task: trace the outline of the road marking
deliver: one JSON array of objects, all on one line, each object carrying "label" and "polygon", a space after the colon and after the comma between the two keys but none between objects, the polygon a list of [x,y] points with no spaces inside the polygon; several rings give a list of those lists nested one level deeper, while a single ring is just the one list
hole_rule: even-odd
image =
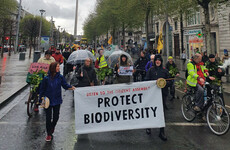
[{"label": "road marking", "polygon": [[199,126],[197,127],[202,126],[207,126],[207,123],[195,123],[181,122],[169,122],[171,123],[166,123],[166,126]]}]

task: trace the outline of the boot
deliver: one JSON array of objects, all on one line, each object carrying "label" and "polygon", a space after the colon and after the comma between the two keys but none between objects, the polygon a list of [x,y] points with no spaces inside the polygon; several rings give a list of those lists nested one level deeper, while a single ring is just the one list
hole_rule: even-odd
[{"label": "boot", "polygon": [[164,128],[160,128],[160,132],[159,137],[160,137],[162,141],[167,141],[167,138],[164,132]]},{"label": "boot", "polygon": [[149,135],[151,134],[151,129],[146,129],[146,134]]}]

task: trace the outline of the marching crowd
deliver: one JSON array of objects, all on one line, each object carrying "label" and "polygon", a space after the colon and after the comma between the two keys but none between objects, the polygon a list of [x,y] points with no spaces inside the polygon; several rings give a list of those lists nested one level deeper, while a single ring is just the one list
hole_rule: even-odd
[{"label": "marching crowd", "polygon": [[[60,107],[62,103],[61,88],[72,90],[76,88],[66,83],[65,76],[68,74],[69,70],[75,72],[78,82],[76,86],[77,88],[89,86],[105,85],[107,83],[108,76],[113,76],[116,83],[124,83],[144,81],[155,80],[162,78],[166,79],[166,85],[162,90],[162,96],[164,109],[167,110],[166,100],[168,99],[168,93],[170,93],[170,101],[175,100],[175,80],[180,74],[172,56],[168,57],[168,61],[163,66],[163,57],[159,54],[152,54],[148,57],[142,50],[138,59],[132,64],[127,55],[123,54],[120,55],[119,59],[112,69],[109,66],[104,55],[104,49],[93,50],[92,48],[88,48],[93,54],[98,56],[94,62],[89,58],[85,58],[84,64],[68,67],[66,61],[70,55],[72,50],[69,46],[63,51],[54,47],[52,47],[45,52],[45,56],[39,59],[38,63],[45,63],[50,65],[48,76],[43,79],[40,88],[40,98],[45,96],[50,99],[50,105],[48,109],[46,109],[46,126],[47,132],[46,141],[51,141],[53,133],[59,117]],[[204,91],[203,87],[206,81],[216,85],[221,86],[221,77],[225,75],[225,70],[219,67],[221,64],[221,60],[216,60],[216,56],[212,53],[208,57],[206,52],[203,57],[200,53],[196,53],[190,60],[188,60],[185,78],[186,78],[186,91],[188,87],[195,89],[195,104],[194,111],[201,111],[204,103]],[[124,76],[120,74],[121,67],[128,67],[133,65],[133,76]],[[163,141],[167,140],[164,130],[164,128],[160,128],[160,132],[159,136]],[[64,63],[64,76],[60,74],[60,64]],[[183,51],[181,57],[184,65],[186,62],[186,55]],[[151,129],[146,129],[146,134],[151,134]],[[221,97],[223,100],[223,93]],[[35,111],[38,111],[37,107]]]}]

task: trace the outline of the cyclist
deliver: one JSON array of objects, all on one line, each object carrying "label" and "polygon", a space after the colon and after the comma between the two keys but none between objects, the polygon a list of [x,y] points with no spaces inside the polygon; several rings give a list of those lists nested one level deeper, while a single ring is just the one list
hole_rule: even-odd
[{"label": "cyclist", "polygon": [[142,51],[140,52],[140,56],[134,64],[134,66],[136,69],[134,72],[133,76],[134,78],[134,82],[137,82],[137,78],[138,74],[141,74],[142,78],[142,82],[144,80],[146,72],[145,71],[145,67],[148,62],[148,60],[146,56],[145,57],[145,53],[146,52]]},{"label": "cyclist", "polygon": [[205,82],[205,78],[209,78],[211,80],[215,80],[215,78],[210,76],[209,75],[208,71],[205,67],[203,62],[202,61],[202,55],[197,53],[193,56],[193,57],[191,61],[187,64],[187,69],[188,73],[187,82],[188,85],[195,88],[195,104],[196,106],[194,108],[195,111],[201,111],[202,105],[203,107],[204,99],[203,100],[204,93],[204,89],[201,87],[203,86]]},{"label": "cyclist", "polygon": [[[217,61],[216,62],[215,56],[214,54],[210,54],[209,56],[209,60],[206,63],[206,68],[208,69],[209,73],[209,75],[215,77],[216,79],[212,81],[210,81],[210,84],[217,85],[217,86],[221,86],[222,84],[221,77],[225,75],[225,71],[218,66],[222,65],[222,63]],[[222,99],[223,101],[224,99],[223,94],[221,91],[220,96]]]},{"label": "cyclist", "polygon": [[[174,61],[173,62],[173,57],[171,56],[168,57],[168,62],[166,64],[166,68],[169,72],[169,78],[174,78],[179,76],[179,74],[180,76],[179,71]],[[173,97],[169,100],[172,101],[174,98],[175,100],[175,86],[174,84],[175,80],[171,80],[171,83],[169,87],[170,89],[170,95]]]}]

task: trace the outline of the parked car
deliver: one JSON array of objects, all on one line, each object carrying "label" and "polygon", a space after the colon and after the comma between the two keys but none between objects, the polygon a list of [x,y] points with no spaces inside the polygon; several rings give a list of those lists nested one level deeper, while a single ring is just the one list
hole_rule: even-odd
[{"label": "parked car", "polygon": [[26,46],[24,45],[19,45],[18,47],[18,51],[21,52],[26,52]]},{"label": "parked car", "polygon": [[[10,48],[10,45],[4,45],[4,49],[3,47],[4,51],[4,52],[8,52]],[[13,50],[14,46],[12,44],[11,46],[11,50]]]}]

